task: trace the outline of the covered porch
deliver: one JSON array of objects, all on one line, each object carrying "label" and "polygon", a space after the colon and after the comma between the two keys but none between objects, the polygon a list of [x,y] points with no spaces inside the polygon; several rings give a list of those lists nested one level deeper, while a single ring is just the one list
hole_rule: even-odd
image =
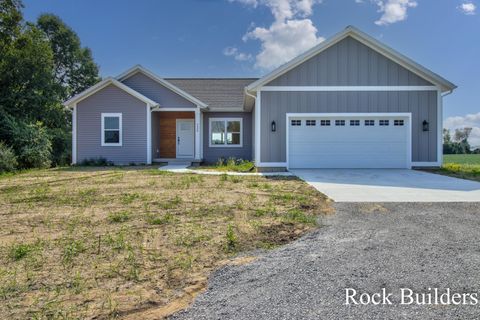
[{"label": "covered porch", "polygon": [[198,163],[202,161],[202,119],[203,115],[199,108],[164,108],[159,107],[151,109],[151,152],[152,162],[163,162],[176,163],[181,162]]}]

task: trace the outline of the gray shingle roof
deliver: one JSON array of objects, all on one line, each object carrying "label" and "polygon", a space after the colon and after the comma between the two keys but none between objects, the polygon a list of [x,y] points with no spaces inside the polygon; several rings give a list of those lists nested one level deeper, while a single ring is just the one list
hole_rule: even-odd
[{"label": "gray shingle roof", "polygon": [[210,109],[215,109],[219,108],[226,109],[243,109],[244,91],[245,87],[257,80],[257,78],[165,78],[165,80],[190,94],[196,98],[207,104]]}]

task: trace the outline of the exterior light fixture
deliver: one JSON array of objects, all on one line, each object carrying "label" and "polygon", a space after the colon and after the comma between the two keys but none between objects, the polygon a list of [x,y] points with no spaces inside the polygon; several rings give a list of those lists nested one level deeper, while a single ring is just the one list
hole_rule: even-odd
[{"label": "exterior light fixture", "polygon": [[422,124],[423,130],[424,131],[429,131],[429,121],[428,123],[425,119]]},{"label": "exterior light fixture", "polygon": [[273,121],[271,123],[271,131],[274,132],[276,131],[276,123],[277,122]]}]

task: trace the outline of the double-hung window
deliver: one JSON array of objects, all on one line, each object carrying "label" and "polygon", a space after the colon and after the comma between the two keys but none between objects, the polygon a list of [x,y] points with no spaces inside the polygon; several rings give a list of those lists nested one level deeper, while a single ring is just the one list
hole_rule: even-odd
[{"label": "double-hung window", "polygon": [[101,113],[101,146],[122,146],[122,113]]},{"label": "double-hung window", "polygon": [[210,118],[210,147],[242,147],[242,130],[243,130],[241,118]]}]

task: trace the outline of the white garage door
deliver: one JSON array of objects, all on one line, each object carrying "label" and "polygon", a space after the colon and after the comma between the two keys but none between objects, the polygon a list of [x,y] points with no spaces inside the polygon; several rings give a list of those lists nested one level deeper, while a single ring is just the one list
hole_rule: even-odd
[{"label": "white garage door", "polygon": [[348,114],[343,114],[339,116],[288,116],[288,162],[290,168],[409,168],[410,145],[409,141],[410,137],[408,133],[410,129],[409,117],[404,115],[396,116],[348,116]]}]

